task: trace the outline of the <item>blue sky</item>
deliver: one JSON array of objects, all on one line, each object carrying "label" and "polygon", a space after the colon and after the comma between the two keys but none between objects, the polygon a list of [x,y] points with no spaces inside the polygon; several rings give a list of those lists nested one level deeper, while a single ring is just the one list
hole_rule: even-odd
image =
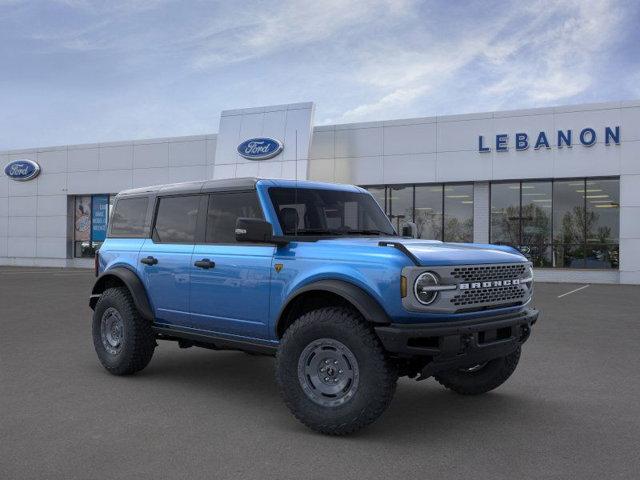
[{"label": "blue sky", "polygon": [[640,98],[640,1],[484,1],[480,2],[389,0],[336,1],[178,1],[166,0],[112,1],[64,0],[34,1],[0,0],[0,149],[209,133],[217,131],[220,111],[225,109],[305,101],[316,101],[316,124],[364,121]]}]

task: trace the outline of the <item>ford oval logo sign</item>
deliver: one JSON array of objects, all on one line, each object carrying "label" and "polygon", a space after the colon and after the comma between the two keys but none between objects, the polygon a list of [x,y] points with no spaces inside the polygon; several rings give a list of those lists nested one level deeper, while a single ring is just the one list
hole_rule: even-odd
[{"label": "ford oval logo sign", "polygon": [[278,140],[270,138],[255,138],[244,141],[237,148],[238,153],[243,157],[252,160],[264,160],[277,156],[283,149],[283,144]]},{"label": "ford oval logo sign", "polygon": [[27,181],[37,177],[40,172],[40,168],[39,164],[31,160],[25,159],[13,161],[6,165],[4,171],[7,176],[13,180],[20,181]]}]

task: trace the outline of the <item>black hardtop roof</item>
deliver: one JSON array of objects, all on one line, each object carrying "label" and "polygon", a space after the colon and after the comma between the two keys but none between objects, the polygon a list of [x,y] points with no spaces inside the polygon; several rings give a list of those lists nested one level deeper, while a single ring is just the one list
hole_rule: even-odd
[{"label": "black hardtop roof", "polygon": [[242,178],[194,181],[151,186],[132,189],[121,191],[117,196],[121,197],[169,194],[200,193],[205,193],[218,191],[251,190],[255,188],[258,179],[253,177],[244,177]]}]

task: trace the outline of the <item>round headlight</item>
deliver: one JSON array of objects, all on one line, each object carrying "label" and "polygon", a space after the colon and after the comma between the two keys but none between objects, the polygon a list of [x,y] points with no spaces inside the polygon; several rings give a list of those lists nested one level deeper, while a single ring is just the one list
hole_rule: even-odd
[{"label": "round headlight", "polygon": [[438,279],[436,275],[430,272],[425,272],[418,276],[414,285],[414,293],[417,300],[424,305],[428,305],[434,302],[439,291],[430,288],[438,285]]}]

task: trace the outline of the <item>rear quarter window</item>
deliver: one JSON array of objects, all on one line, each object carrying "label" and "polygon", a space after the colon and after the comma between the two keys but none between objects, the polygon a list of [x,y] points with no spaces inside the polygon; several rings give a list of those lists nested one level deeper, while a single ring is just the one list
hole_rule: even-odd
[{"label": "rear quarter window", "polygon": [[145,222],[149,201],[148,197],[138,197],[134,198],[128,198],[118,199],[116,203],[111,217],[110,236],[115,237],[142,237],[145,233]]}]

